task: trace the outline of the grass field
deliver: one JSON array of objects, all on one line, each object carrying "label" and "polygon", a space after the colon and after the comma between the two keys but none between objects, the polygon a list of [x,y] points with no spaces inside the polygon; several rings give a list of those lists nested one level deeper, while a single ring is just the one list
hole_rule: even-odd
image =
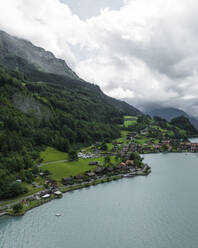
[{"label": "grass field", "polygon": [[136,123],[137,121],[137,117],[131,116],[125,116],[124,119],[124,126],[127,127],[131,125],[137,124]]},{"label": "grass field", "polygon": [[135,143],[140,144],[144,144],[150,139],[146,138],[139,138],[141,139],[137,139],[136,138]]},{"label": "grass field", "polygon": [[124,116],[124,119],[127,120],[132,119],[133,120],[137,120],[137,117],[135,116]]},{"label": "grass field", "polygon": [[114,148],[113,147],[112,143],[107,143],[108,151],[110,151]]},{"label": "grass field", "polygon": [[[74,176],[80,174],[84,173],[85,171],[92,170],[96,167],[94,166],[88,166],[89,162],[94,161],[100,161],[102,166],[104,163],[104,158],[103,157],[99,158],[81,159],[78,160],[80,161],[68,162],[57,163],[45,165],[41,166],[42,170],[49,170],[52,174],[52,179],[59,181],[64,177]],[[111,162],[113,163],[115,162],[115,158],[113,157],[111,157]]]},{"label": "grass field", "polygon": [[121,137],[117,139],[116,138],[116,142],[121,142],[126,143],[127,142],[126,137],[127,139],[127,134],[130,132],[127,131],[121,131]]},{"label": "grass field", "polygon": [[40,155],[43,160],[42,162],[44,163],[56,161],[61,160],[67,160],[68,158],[68,154],[57,150],[51,147],[47,147],[47,149],[43,152],[40,153]]}]

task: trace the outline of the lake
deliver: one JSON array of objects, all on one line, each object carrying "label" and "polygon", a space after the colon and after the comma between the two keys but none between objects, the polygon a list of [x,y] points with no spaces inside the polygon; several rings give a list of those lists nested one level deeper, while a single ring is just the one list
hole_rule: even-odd
[{"label": "lake", "polygon": [[198,143],[198,138],[190,138],[190,140],[189,138],[190,142],[194,143]]},{"label": "lake", "polygon": [[[152,168],[152,173],[146,177],[139,177],[124,179],[83,189],[65,194],[62,199],[53,201],[30,211],[24,217],[4,217],[0,218],[0,248],[62,248],[66,247],[73,248],[170,248],[198,248],[198,242],[198,155],[194,154],[183,154],[171,153],[169,154],[155,154],[145,155],[145,160]],[[62,213],[60,217],[55,216],[56,213]]]}]

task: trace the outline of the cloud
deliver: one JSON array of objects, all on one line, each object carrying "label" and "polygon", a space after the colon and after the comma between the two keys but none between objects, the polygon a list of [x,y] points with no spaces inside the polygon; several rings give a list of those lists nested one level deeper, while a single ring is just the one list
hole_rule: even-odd
[{"label": "cloud", "polygon": [[64,3],[57,0],[2,0],[0,4],[1,11],[0,20],[0,28],[10,33],[30,40],[37,45],[53,52],[57,56],[65,59],[68,64],[83,78],[100,86],[108,94],[114,97],[124,99],[137,106],[156,103],[166,106],[179,107],[193,114],[198,115],[198,107],[197,100],[198,88],[197,84],[198,78],[197,64],[198,60],[198,17],[196,12],[198,5],[197,0],[124,0],[123,7],[118,10],[103,9],[98,16],[92,17],[82,21],[78,16],[73,14],[71,9]]}]

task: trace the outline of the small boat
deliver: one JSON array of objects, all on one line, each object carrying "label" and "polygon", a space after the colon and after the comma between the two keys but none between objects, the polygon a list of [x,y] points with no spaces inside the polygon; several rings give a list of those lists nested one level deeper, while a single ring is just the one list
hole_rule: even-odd
[{"label": "small boat", "polygon": [[56,213],[57,218],[58,216],[62,216],[61,215],[60,213]]}]

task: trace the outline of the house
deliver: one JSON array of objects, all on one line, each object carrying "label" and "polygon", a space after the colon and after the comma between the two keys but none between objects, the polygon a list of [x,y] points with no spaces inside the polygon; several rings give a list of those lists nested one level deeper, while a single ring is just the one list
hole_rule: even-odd
[{"label": "house", "polygon": [[93,161],[88,163],[90,164],[88,165],[93,166],[100,165],[100,161]]},{"label": "house", "polygon": [[123,167],[127,165],[123,162],[121,162],[120,165],[121,166]]},{"label": "house", "polygon": [[171,141],[169,140],[163,140],[161,143],[165,145],[169,145]]},{"label": "house", "polygon": [[37,198],[34,196],[28,196],[26,199],[26,201],[33,201]]},{"label": "house", "polygon": [[134,166],[134,160],[127,160],[126,163],[127,166]]},{"label": "house", "polygon": [[97,174],[102,174],[104,172],[105,168],[101,167],[98,167],[93,171]]},{"label": "house", "polygon": [[106,168],[108,172],[112,172],[113,170],[113,168],[112,167],[108,167]]},{"label": "house", "polygon": [[58,191],[55,191],[54,194],[55,196],[60,198],[61,196],[62,198],[62,192]]},{"label": "house", "polygon": [[90,177],[95,177],[96,174],[94,172],[90,172],[86,174]]},{"label": "house", "polygon": [[69,178],[62,178],[62,184],[65,185],[72,184],[73,182],[73,178],[71,177],[67,177]]}]

